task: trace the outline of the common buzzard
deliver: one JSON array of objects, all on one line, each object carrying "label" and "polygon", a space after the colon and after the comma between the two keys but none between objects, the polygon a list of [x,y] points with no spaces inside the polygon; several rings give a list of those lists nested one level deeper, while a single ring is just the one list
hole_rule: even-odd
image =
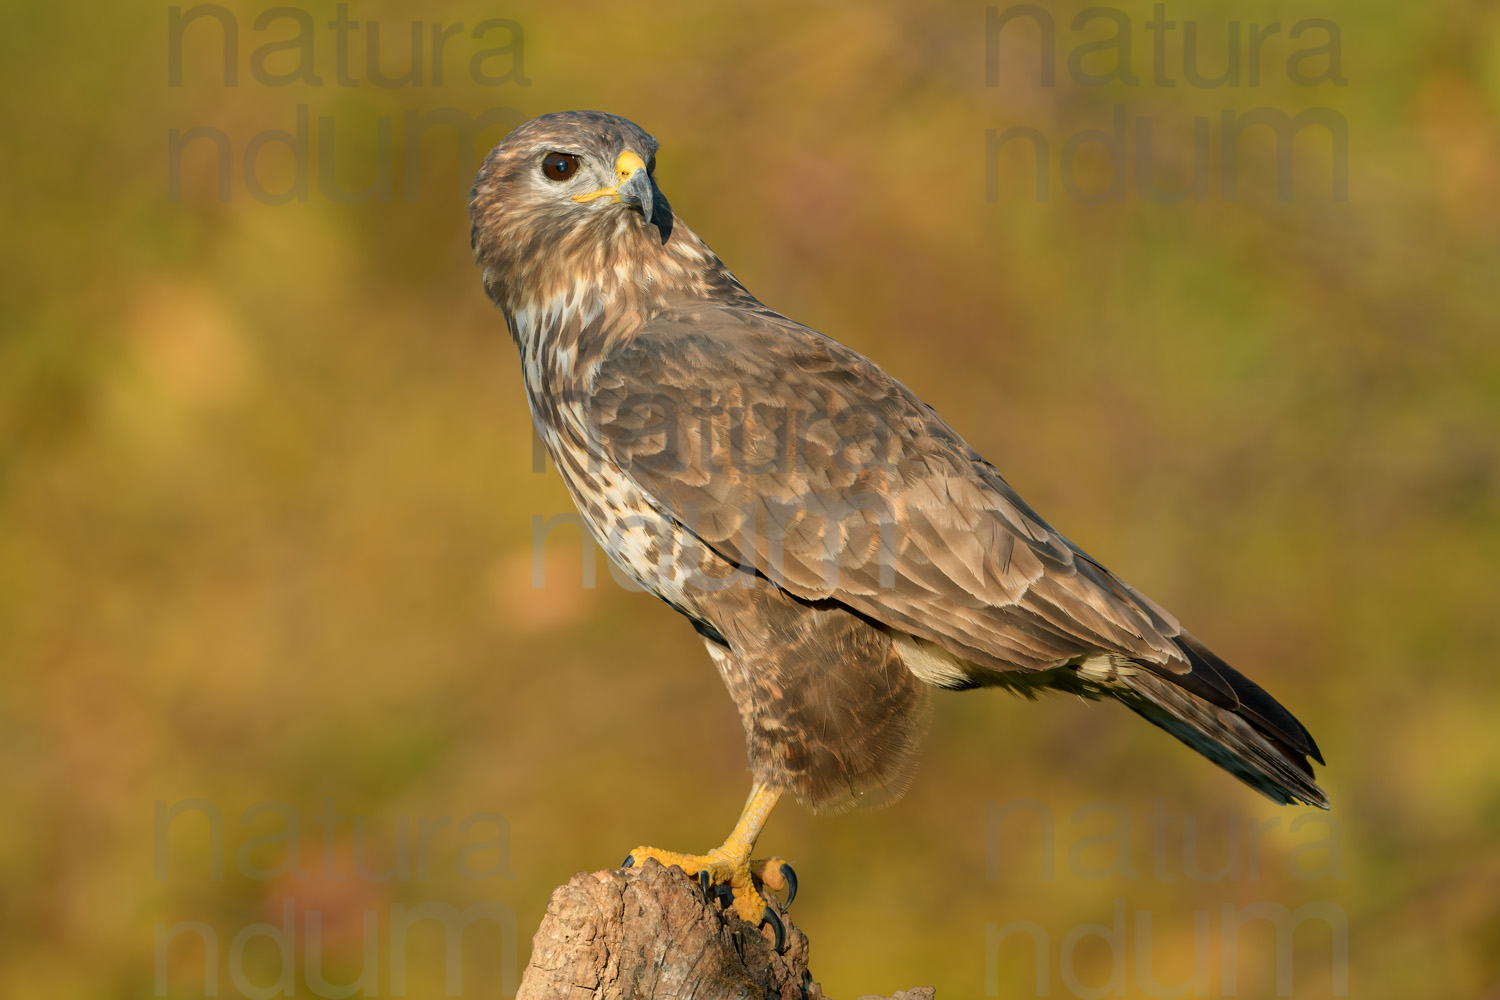
[{"label": "common buzzard", "polygon": [[699,632],[739,711],[745,730],[754,788],[727,842],[701,856],[637,847],[626,863],[653,858],[729,890],[742,918],[783,928],[759,890],[796,887],[780,860],[751,861],[752,848],[779,796],[788,791],[816,810],[891,799],[902,792],[931,688],[1005,687],[1029,696],[1048,688],[1119,701],[1277,802],[1327,806],[1307,758],[1324,762],[1311,735],[1285,708],[1182,628],[1175,618],[1057,533],[931,408],[869,359],[759,303],[672,209],[653,179],[657,141],[629,120],[595,111],[537,117],[512,131],[485,159],[471,195],[472,244],[486,292],[500,308],[521,355],[527,397],[538,432],[597,541],[629,576],[687,618]]}]

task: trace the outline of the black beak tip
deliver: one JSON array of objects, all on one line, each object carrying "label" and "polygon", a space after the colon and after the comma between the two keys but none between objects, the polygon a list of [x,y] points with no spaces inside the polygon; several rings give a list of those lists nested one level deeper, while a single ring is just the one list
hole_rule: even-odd
[{"label": "black beak tip", "polygon": [[663,245],[668,241],[672,227],[672,210],[665,198],[657,188],[652,178],[644,171],[638,171],[623,183],[618,190],[619,199],[641,211],[647,224],[655,226],[661,234]]}]

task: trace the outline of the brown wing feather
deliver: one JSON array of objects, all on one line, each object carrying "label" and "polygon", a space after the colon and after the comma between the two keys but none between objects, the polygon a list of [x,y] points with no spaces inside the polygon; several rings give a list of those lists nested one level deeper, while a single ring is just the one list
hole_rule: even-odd
[{"label": "brown wing feather", "polygon": [[1046,524],[972,448],[928,406],[872,362],[828,338],[776,315],[743,309],[707,309],[664,315],[601,360],[586,388],[601,452],[716,551],[807,600],[834,599],[875,620],[941,645],[960,658],[991,669],[1041,670],[1103,651],[1158,664],[1164,673],[1188,671],[1190,665],[1173,638],[1182,630],[1175,620],[1114,577]]}]

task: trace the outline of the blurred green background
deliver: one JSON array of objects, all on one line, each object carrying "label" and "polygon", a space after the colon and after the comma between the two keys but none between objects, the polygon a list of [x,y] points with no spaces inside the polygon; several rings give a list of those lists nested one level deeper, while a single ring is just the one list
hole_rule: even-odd
[{"label": "blurred green background", "polygon": [[[1055,7],[1056,83],[1039,83],[1039,29],[1017,20],[995,41],[996,86],[986,85],[985,4],[850,3],[354,4],[344,87],[330,3],[306,5],[318,81],[265,82],[298,67],[298,51],[255,52],[298,32],[289,16],[256,28],[262,5],[220,8],[237,32],[236,82],[226,86],[220,22],[206,15],[186,27],[174,87],[169,6],[9,4],[0,41],[3,117],[0,360],[0,996],[117,997],[238,995],[230,939],[291,903],[298,917],[294,992],[311,997],[302,927],[318,914],[323,972],[336,984],[360,975],[365,914],[375,915],[379,995],[391,995],[389,907],[495,900],[516,914],[515,955],[480,925],[465,940],[465,995],[503,996],[555,885],[645,842],[698,850],[721,841],[748,788],[738,719],[694,632],[662,604],[620,588],[574,527],[557,527],[544,544],[545,587],[534,588],[533,522],[572,510],[553,471],[537,472],[515,351],[470,261],[465,195],[480,153],[526,116],[582,106],[628,115],[661,139],[659,181],[679,212],[766,303],[871,355],[940,410],[1045,516],[1288,704],[1322,743],[1333,825],[1272,806],[1124,710],[1057,698],[1030,705],[995,692],[941,696],[917,781],[896,807],[826,819],[784,805],[761,843],[797,863],[804,890],[791,914],[812,939],[814,973],[837,998],[933,983],[942,997],[1039,995],[1026,941],[987,942],[987,926],[1029,920],[1041,931],[1052,996],[1187,982],[1209,992],[1272,996],[1284,960],[1266,923],[1222,944],[1223,907],[1315,904],[1347,927],[1349,996],[1500,996],[1500,748],[1495,651],[1500,644],[1500,13],[1492,3],[1168,3],[1165,16],[1195,27],[1204,75],[1222,73],[1236,20],[1242,78],[1210,89],[1184,80],[1181,26],[1163,53],[1171,87],[1154,80],[1150,4],[1125,4],[1136,84],[1080,82],[1068,55],[1115,30],[1107,20],[1069,28],[1081,5]],[[1134,130],[1122,164],[1095,142],[1076,149],[1075,180],[1094,192],[1123,170],[1124,198],[1091,206],[1068,194],[1057,163],[1070,135],[1112,127],[1115,106],[1151,123],[1156,183],[1176,190],[1193,177],[1195,116],[1210,129],[1204,200],[1162,205],[1141,195]],[[1291,199],[1280,201],[1270,132],[1243,137],[1235,199],[1224,197],[1221,113],[1329,108],[1347,121],[1347,201],[1329,197],[1338,159],[1325,129],[1296,137]],[[309,194],[277,205],[247,189],[243,156],[267,130],[293,130],[307,107]],[[1310,920],[1294,933],[1293,995],[1334,996],[1336,931]],[[1023,143],[1002,150],[986,197],[986,129],[1036,128],[1050,143],[1050,198],[1039,202]],[[1287,35],[1305,17],[1334,23],[1344,84],[1292,80],[1287,58],[1327,40],[1327,28]],[[404,115],[500,109],[473,150],[439,127],[415,139]],[[424,21],[424,65],[404,87],[372,82],[365,24],[378,23],[386,77],[408,71],[412,19]],[[416,936],[406,995],[442,995],[441,939]],[[213,137],[186,146],[172,190],[171,134],[214,127],[232,149],[223,199]],[[297,181],[288,147],[266,142],[255,163],[262,193]],[[201,814],[184,813],[163,836],[156,805],[199,798],[224,816],[222,851]],[[416,824],[446,818],[418,864],[381,882],[353,868],[413,862]],[[260,938],[237,959],[252,985],[276,981],[276,949]],[[343,204],[319,174],[330,164],[343,190],[361,190],[390,168],[392,198]],[[215,970],[190,932],[157,954],[159,927],[198,920],[214,934]],[[1069,932],[1114,920],[1119,899],[1130,924],[1122,952]],[[1025,814],[993,823],[1003,803],[1028,798],[1054,819],[1054,838]],[[1249,83],[1248,25],[1274,23],[1255,86]],[[433,22],[465,27],[447,39],[440,81],[430,52]],[[1081,55],[1081,70],[1106,74],[1118,51]],[[294,861],[312,875],[252,876]],[[1151,810],[1177,818],[1158,845]],[[318,825],[326,801],[345,821]]]}]

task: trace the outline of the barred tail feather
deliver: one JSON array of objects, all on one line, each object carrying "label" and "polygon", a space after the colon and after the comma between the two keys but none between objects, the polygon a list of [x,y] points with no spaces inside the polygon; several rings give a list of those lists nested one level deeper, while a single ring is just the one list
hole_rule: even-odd
[{"label": "barred tail feather", "polygon": [[[1173,675],[1138,669],[1120,677],[1121,686],[1110,692],[1133,710],[1279,804],[1302,803],[1326,809],[1329,805],[1326,795],[1316,783],[1308,756],[1323,764],[1322,756],[1304,727],[1263,690],[1227,666],[1188,635],[1194,662],[1193,674]],[[1199,695],[1204,667],[1213,675],[1211,690]],[[1222,689],[1229,688],[1230,697],[1219,696]]]}]

